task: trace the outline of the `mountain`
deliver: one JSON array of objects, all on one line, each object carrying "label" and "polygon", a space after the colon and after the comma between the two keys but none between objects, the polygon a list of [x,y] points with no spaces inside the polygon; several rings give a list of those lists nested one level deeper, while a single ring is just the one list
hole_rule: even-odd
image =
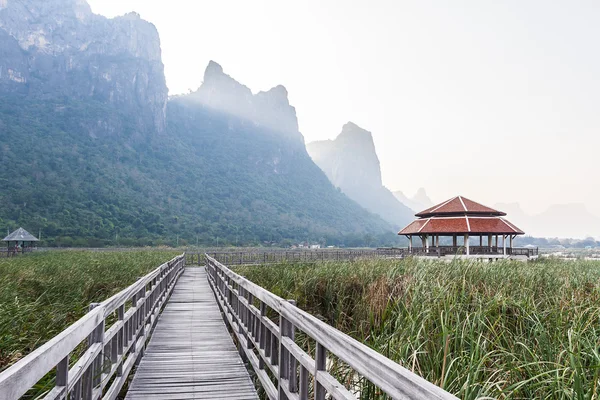
[{"label": "mountain", "polygon": [[507,213],[507,217],[512,222],[525,231],[529,235],[537,237],[566,238],[574,238],[583,239],[589,237],[600,237],[600,218],[593,214],[582,204],[562,204],[552,205],[546,210],[540,213],[532,215],[526,214],[522,209],[518,203],[513,203],[503,204],[496,204],[496,208]]},{"label": "mountain", "polygon": [[[277,241],[286,238],[325,238],[328,243],[335,242],[337,238],[355,237],[359,235],[385,235],[392,232],[391,227],[381,219],[363,209],[334,188],[323,173],[312,161],[306,151],[303,138],[299,131],[294,108],[289,103],[285,88],[278,86],[268,91],[255,94],[226,74],[217,63],[211,62],[206,69],[202,86],[194,93],[173,98],[168,105],[168,133],[185,143],[187,148],[179,150],[186,153],[193,176],[179,173],[180,179],[185,179],[199,190],[191,194],[204,206],[196,210],[200,216],[215,214],[213,218],[235,223],[241,231],[258,235],[265,240],[272,238]],[[224,214],[219,215],[215,204],[219,204]]]},{"label": "mountain", "polygon": [[331,140],[312,142],[307,145],[308,152],[314,161],[325,173],[331,182],[349,197],[368,210],[377,214],[396,227],[403,227],[411,221],[414,213],[407,207],[396,199],[392,193],[382,185],[380,165],[371,133],[350,122],[343,126],[342,131],[335,140]]},{"label": "mountain", "polygon": [[432,207],[434,204],[428,196],[424,188],[419,188],[417,192],[414,196],[410,198],[405,195],[402,191],[397,191],[393,192],[394,196],[402,203],[411,209],[415,213],[417,213],[428,208]]},{"label": "mountain", "polygon": [[34,233],[41,229],[47,244],[96,246],[174,243],[225,244],[289,243],[308,240],[343,245],[385,244],[397,240],[389,224],[365,210],[337,190],[307,154],[293,107],[289,103],[284,86],[256,94],[226,75],[218,64],[210,62],[198,92],[168,100],[157,29],[134,14],[109,19],[93,14],[86,2],[79,0],[0,0],[0,159],[0,227],[23,226]]},{"label": "mountain", "polygon": [[[166,120],[165,112],[168,94],[165,79],[158,33],[154,26],[133,13],[112,19],[93,14],[88,4],[82,0],[2,0],[0,4],[0,91],[5,94],[21,95],[31,99],[43,100],[63,97],[73,100],[93,100],[129,111],[135,128],[140,131],[164,131]],[[87,128],[92,136],[116,132],[124,129],[119,119],[107,119],[94,122]]]}]

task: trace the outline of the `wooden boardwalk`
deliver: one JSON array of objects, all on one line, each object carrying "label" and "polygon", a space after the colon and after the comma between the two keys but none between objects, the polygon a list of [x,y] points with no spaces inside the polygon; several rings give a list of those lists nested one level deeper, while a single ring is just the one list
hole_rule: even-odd
[{"label": "wooden boardwalk", "polygon": [[258,399],[254,386],[227,329],[212,291],[207,280],[205,267],[187,267],[174,288],[173,293],[159,319],[127,393],[126,399],[132,400],[145,399],[163,399],[167,400],[186,399]]},{"label": "wooden boardwalk", "polygon": [[[259,400],[258,395],[239,353],[244,353],[264,396],[270,400],[356,400],[358,393],[373,392],[373,386],[392,399],[419,400],[458,400],[456,397],[294,305],[239,275],[209,255],[203,255],[207,267],[186,267],[186,255],[182,254],[164,263],[128,287],[101,303],[94,303],[89,312],[58,335],[0,373],[0,399],[15,400],[29,392],[54,370],[57,378],[44,396],[43,400],[117,400],[134,372],[125,399],[173,400],[198,399]],[[296,343],[296,333],[312,338],[315,345],[305,349]],[[340,377],[327,360],[336,357],[347,366]],[[239,345],[237,349],[226,326],[230,327]],[[69,359],[74,352],[79,354],[72,364]],[[193,264],[194,253],[187,256]]]}]

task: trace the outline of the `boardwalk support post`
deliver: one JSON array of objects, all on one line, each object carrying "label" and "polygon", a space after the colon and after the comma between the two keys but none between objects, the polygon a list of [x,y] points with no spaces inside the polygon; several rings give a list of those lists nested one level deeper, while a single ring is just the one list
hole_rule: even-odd
[{"label": "boardwalk support post", "polygon": [[318,380],[319,375],[319,371],[326,371],[326,355],[327,351],[325,347],[321,344],[317,343],[315,354],[315,375],[314,379],[315,381],[314,385],[315,389],[315,400],[325,400],[326,391],[323,385]]}]

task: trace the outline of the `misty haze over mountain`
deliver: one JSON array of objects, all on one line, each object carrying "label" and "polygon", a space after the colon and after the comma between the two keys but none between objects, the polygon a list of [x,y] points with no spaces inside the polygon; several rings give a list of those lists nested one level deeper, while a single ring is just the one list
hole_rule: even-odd
[{"label": "misty haze over mountain", "polygon": [[397,200],[394,196],[382,183],[380,165],[371,133],[349,121],[343,126],[342,131],[335,140],[319,141],[307,144],[307,150],[313,160],[325,173],[333,185],[368,210],[380,216],[398,229],[402,228],[412,220],[412,212],[408,207]]},{"label": "misty haze over mountain", "polygon": [[203,81],[198,89],[187,94],[168,98],[159,35],[155,27],[134,13],[110,19],[93,13],[84,0],[0,0],[0,126],[2,167],[0,171],[0,226],[10,229],[22,225],[34,232],[43,232],[46,244],[67,246],[142,245],[197,243],[207,245],[289,245],[303,241],[343,246],[392,245],[398,242],[394,227],[338,191],[307,154],[294,107],[290,105],[287,89],[280,85],[256,94],[224,72],[214,60],[196,71]]},{"label": "misty haze over mountain", "polygon": [[394,191],[393,193],[396,198],[416,213],[417,213],[433,206],[434,204],[428,196],[424,188],[419,188],[413,197],[408,197],[401,191]]},{"label": "misty haze over mountain", "polygon": [[[524,32],[498,44],[496,34],[505,32],[494,21],[508,16],[488,3],[493,18],[468,8],[490,24],[473,25],[468,16],[442,13],[432,20],[428,5],[389,4],[373,10],[374,21],[366,20],[357,4],[334,5],[344,29],[331,30],[331,13],[299,3],[288,6],[307,18],[317,17],[313,31],[295,30],[297,20],[288,16],[290,9],[272,2],[264,9],[241,2],[235,15],[222,3],[190,3],[174,8],[165,3],[131,0],[90,2],[79,0],[0,0],[0,154],[3,159],[0,225],[33,224],[49,236],[72,242],[77,238],[97,239],[108,244],[117,237],[130,237],[138,243],[178,236],[207,243],[218,237],[230,243],[287,243],[310,240],[340,244],[395,244],[394,231],[411,221],[414,213],[460,193],[505,211],[529,235],[559,237],[600,237],[600,192],[585,173],[595,167],[598,96],[596,75],[584,85],[571,79],[582,79],[599,64],[590,51],[577,51],[576,67],[544,76],[556,63],[512,63],[506,69],[504,51],[532,51]],[[580,37],[597,37],[598,23],[577,25],[594,15],[576,8],[564,33],[575,44]],[[462,28],[481,34],[483,46],[463,47]],[[563,14],[557,5],[547,5],[541,18],[544,27]],[[389,48],[403,49],[405,33],[419,33],[415,48],[390,54]],[[216,53],[235,77],[249,85],[238,82],[209,57]],[[553,47],[555,57],[572,50]],[[543,26],[531,27],[545,40]],[[178,62],[173,53],[183,55],[188,62]],[[404,194],[424,186],[413,197]],[[588,88],[581,93],[563,88]],[[194,90],[182,90],[183,82]]]},{"label": "misty haze over mountain", "polygon": [[527,213],[538,214],[554,204],[583,203],[594,215],[600,215],[600,185],[590,184],[589,171],[595,171],[600,138],[600,81],[597,77],[600,59],[593,49],[600,34],[600,9],[596,2],[500,1],[416,1],[324,2],[313,0],[286,2],[272,0],[209,2],[162,2],[142,0],[89,0],[94,11],[111,17],[134,11],[157,26],[160,35],[169,94],[185,93],[200,86],[202,75],[197,73],[212,59],[219,61],[227,71],[255,91],[265,91],[283,82],[298,113],[299,129],[308,142],[334,139],[348,120],[372,132],[381,166],[383,185],[393,190],[401,190],[407,195],[424,186],[432,199],[442,201],[460,194],[486,204],[518,202]]},{"label": "misty haze over mountain", "polygon": [[524,212],[518,203],[504,204],[500,203],[495,205],[496,208],[507,213],[513,223],[525,231],[529,235],[536,237],[563,238],[569,238],[582,239],[590,237],[600,240],[600,218],[593,214],[582,204],[559,204],[553,205],[544,211],[533,215],[529,215]]}]

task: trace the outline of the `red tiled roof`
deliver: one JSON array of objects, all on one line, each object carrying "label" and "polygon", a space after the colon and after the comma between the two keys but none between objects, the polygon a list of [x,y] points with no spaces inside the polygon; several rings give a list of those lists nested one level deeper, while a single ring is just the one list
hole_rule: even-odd
[{"label": "red tiled roof", "polygon": [[457,215],[482,215],[505,216],[506,214],[502,212],[483,205],[461,196],[458,196],[432,207],[422,211],[415,216],[420,217],[425,217]]},{"label": "red tiled roof", "polygon": [[500,216],[458,216],[438,217],[434,217],[419,219],[414,221],[398,233],[400,235],[431,234],[449,234],[453,233],[458,234],[495,234],[522,235],[524,232]]}]

